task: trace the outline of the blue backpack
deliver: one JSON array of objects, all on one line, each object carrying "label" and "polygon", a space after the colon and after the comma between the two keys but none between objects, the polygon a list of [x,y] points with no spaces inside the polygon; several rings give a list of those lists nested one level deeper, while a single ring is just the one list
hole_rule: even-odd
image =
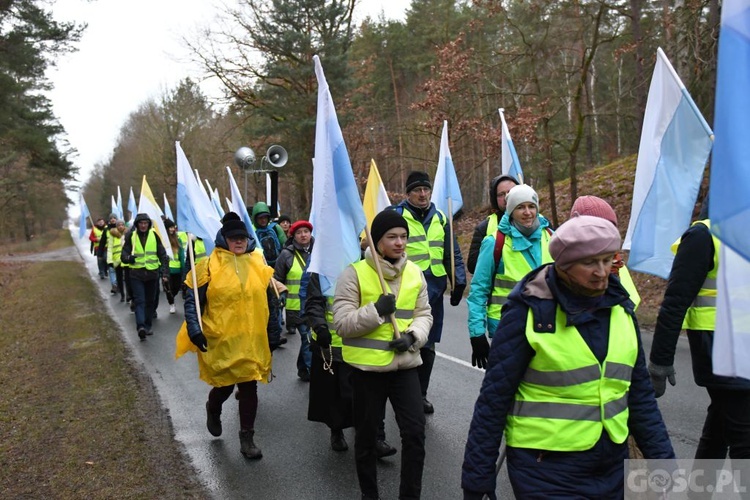
[{"label": "blue backpack", "polygon": [[273,267],[281,251],[281,245],[275,229],[275,223],[272,223],[264,228],[258,228],[255,230],[260,246],[262,249],[268,265]]}]

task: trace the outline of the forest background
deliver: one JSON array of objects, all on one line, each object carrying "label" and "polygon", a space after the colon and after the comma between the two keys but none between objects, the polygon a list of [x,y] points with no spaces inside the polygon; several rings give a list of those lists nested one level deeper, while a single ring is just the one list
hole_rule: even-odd
[{"label": "forest background", "polygon": [[[81,189],[93,216],[106,216],[119,185],[126,200],[131,185],[137,197],[143,174],[159,201],[165,192],[174,210],[176,186],[175,141],[180,141],[192,166],[224,196],[228,195],[225,166],[229,164],[241,189],[247,175],[247,204],[265,199],[265,174],[241,171],[232,160],[239,146],[251,146],[260,158],[271,144],[281,144],[289,153],[289,163],[279,171],[279,198],[283,212],[305,219],[310,210],[317,92],[312,56],[320,55],[356,176],[363,191],[372,157],[394,203],[403,197],[405,178],[411,170],[436,171],[442,121],[448,120],[452,156],[463,193],[465,213],[488,209],[488,180],[500,172],[500,107],[504,110],[527,182],[544,193],[543,210],[555,226],[565,219],[572,200],[583,192],[578,181],[586,171],[637,153],[644,110],[657,47],[662,47],[710,125],[713,115],[720,6],[719,0],[662,0],[586,1],[412,0],[403,21],[368,19],[355,26],[352,15],[356,0],[242,0],[221,13],[222,23],[185,42],[206,73],[221,80],[224,98],[211,100],[188,77],[159,97],[144,102],[126,119],[110,159],[95,165],[91,177],[79,187],[70,157],[73,153],[44,93],[50,87],[44,73],[60,55],[74,49],[85,26],[55,22],[40,0],[17,0],[0,4],[0,104],[5,111],[0,117],[0,240],[26,239],[67,224],[68,190]],[[554,183],[565,178],[565,195],[560,197]],[[628,193],[632,185],[617,186]]]}]

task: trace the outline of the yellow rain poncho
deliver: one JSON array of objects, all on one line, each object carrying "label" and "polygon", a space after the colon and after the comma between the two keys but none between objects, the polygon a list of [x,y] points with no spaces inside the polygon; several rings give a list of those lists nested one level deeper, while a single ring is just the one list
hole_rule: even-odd
[{"label": "yellow rain poncho", "polygon": [[[200,378],[211,386],[220,387],[255,380],[266,382],[271,370],[271,355],[266,331],[269,313],[266,291],[274,269],[264,264],[262,253],[252,252],[238,256],[227,250],[217,246],[209,257],[196,264],[196,269],[198,288],[208,283],[206,309],[202,312],[203,332],[208,342],[207,353],[200,352],[189,339],[185,321],[181,327],[176,339],[176,359],[190,351],[196,352],[198,358]],[[192,278],[189,274],[185,282],[192,289]]]}]

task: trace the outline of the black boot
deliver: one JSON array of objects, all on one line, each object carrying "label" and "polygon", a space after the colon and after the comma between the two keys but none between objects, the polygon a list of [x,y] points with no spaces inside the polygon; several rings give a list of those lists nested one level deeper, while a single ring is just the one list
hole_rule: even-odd
[{"label": "black boot", "polygon": [[331,450],[336,451],[342,452],[348,450],[348,445],[344,437],[343,431],[339,429],[337,430],[331,429],[331,436],[330,440],[331,444]]},{"label": "black boot", "polygon": [[207,401],[206,405],[207,417],[207,429],[213,436],[217,437],[221,436],[222,432],[222,426],[220,418],[220,413],[214,413],[210,411],[209,404]]},{"label": "black boot", "polygon": [[258,459],[262,458],[262,452],[255,444],[253,439],[254,435],[254,430],[240,430],[239,434],[241,446],[241,452],[245,458],[250,459]]}]

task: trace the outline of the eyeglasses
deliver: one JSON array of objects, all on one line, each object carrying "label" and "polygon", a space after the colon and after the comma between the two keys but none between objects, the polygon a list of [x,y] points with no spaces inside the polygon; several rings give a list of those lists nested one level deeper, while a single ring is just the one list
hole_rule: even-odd
[{"label": "eyeglasses", "polygon": [[426,194],[430,192],[431,190],[430,188],[426,187],[417,187],[411,190],[411,191],[416,193],[419,194]]}]

